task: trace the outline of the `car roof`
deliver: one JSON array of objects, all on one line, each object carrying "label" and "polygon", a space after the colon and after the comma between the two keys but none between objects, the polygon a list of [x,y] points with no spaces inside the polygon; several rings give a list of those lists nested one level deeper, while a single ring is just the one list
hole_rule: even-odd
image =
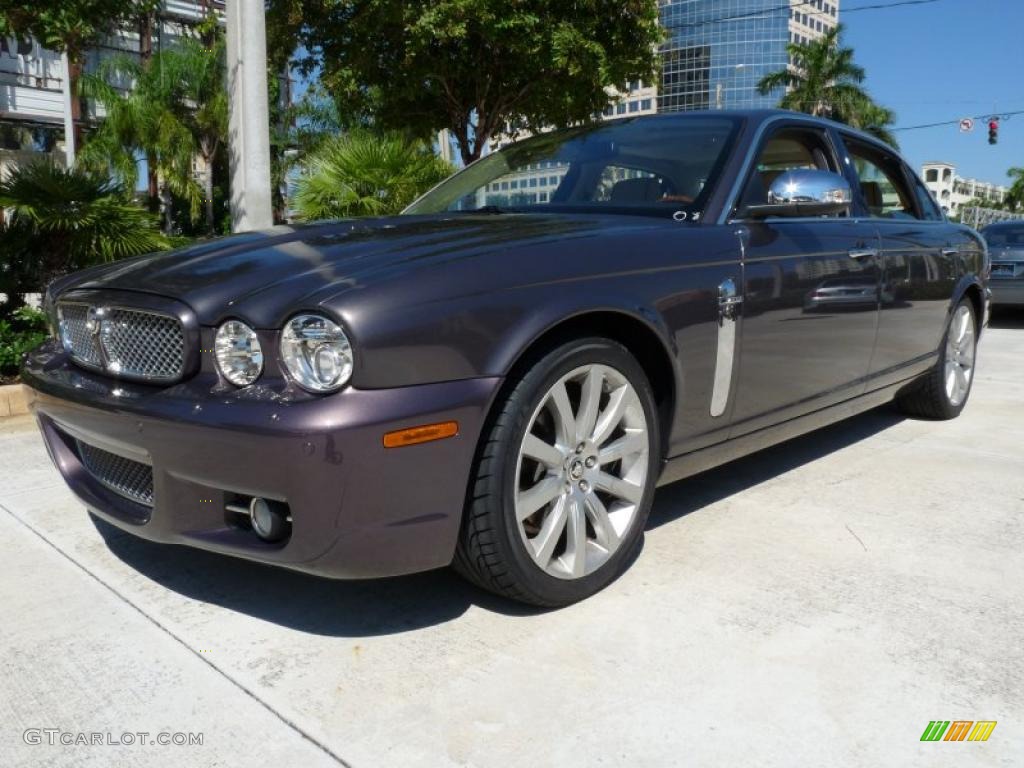
[{"label": "car roof", "polygon": [[984,227],[983,231],[998,229],[1011,229],[1024,227],[1024,218],[1016,219],[1006,220],[989,224]]},{"label": "car roof", "polygon": [[852,135],[860,139],[898,154],[898,151],[877,137],[862,130],[840,122],[802,112],[776,108],[733,110],[691,110],[635,116],[626,120],[648,121],[678,118],[688,116],[740,118],[760,124],[773,120],[787,118],[829,127]]}]

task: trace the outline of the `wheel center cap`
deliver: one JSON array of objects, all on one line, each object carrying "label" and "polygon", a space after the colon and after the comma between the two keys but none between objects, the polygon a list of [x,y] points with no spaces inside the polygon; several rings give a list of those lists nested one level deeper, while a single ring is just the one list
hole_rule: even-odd
[{"label": "wheel center cap", "polygon": [[569,469],[571,477],[574,479],[580,479],[584,473],[584,467],[583,462],[577,459],[572,462]]}]

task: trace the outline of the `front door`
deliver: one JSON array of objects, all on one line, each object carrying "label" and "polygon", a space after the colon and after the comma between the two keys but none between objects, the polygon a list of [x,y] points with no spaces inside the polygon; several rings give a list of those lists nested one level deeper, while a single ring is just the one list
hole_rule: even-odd
[{"label": "front door", "polygon": [[871,366],[869,387],[876,388],[898,382],[925,370],[932,364],[944,334],[950,299],[959,276],[957,254],[960,243],[953,226],[945,222],[925,188],[895,154],[844,133],[842,138],[848,153],[863,207],[878,230],[881,241],[881,278],[879,324],[875,350]]},{"label": "front door", "polygon": [[[730,437],[741,435],[859,395],[863,391],[874,345],[878,312],[879,271],[877,261],[879,242],[874,225],[844,215],[831,217],[773,218],[759,221],[743,220],[740,233],[743,244],[743,308],[738,349],[740,358]],[[743,206],[760,203],[774,178],[788,169],[811,168],[840,172],[834,148],[826,132],[816,128],[787,126],[777,130],[764,141],[736,212],[742,218]]]}]

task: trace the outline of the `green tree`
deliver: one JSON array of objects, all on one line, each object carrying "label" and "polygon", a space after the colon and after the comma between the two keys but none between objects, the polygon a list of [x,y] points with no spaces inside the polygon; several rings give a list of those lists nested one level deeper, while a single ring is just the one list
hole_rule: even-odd
[{"label": "green tree", "polygon": [[32,36],[46,48],[67,53],[75,58],[104,37],[124,24],[156,9],[161,5],[161,0],[61,0],[57,2],[41,2],[37,0],[5,0],[0,6],[0,36]]},{"label": "green tree", "polygon": [[339,135],[350,127],[343,124],[338,113],[336,103],[324,93],[318,83],[312,83],[298,100],[286,105],[284,99],[274,97],[275,83],[280,89],[280,79],[270,81],[272,89],[270,138],[271,154],[271,178],[275,219],[280,221],[284,219],[286,202],[284,192],[296,168],[317,151],[324,141],[330,137]]},{"label": "green tree", "polygon": [[[94,264],[167,248],[170,244],[157,228],[155,218],[145,210],[132,202],[125,188],[109,179],[106,174],[97,174],[81,169],[64,169],[45,160],[14,169],[0,184],[0,207],[6,212],[0,228],[0,291],[11,297],[20,297],[25,293],[41,291],[49,281],[63,274]],[[20,302],[8,302],[11,310]]]},{"label": "green tree", "polygon": [[757,88],[761,94],[767,95],[781,88],[787,89],[780,99],[780,107],[804,112],[821,117],[833,117],[849,112],[854,105],[870,102],[870,98],[860,85],[866,76],[864,70],[854,63],[854,50],[840,46],[841,25],[837,25],[818,39],[803,43],[789,43],[787,50],[792,64],[785,69],[768,74],[759,81]]},{"label": "green tree", "polygon": [[[146,62],[123,56],[106,59],[95,73],[82,76],[80,92],[103,105],[106,115],[80,152],[79,162],[96,169],[112,167],[129,188],[135,188],[138,176],[137,163],[139,155],[145,155],[149,165],[155,167],[162,186],[167,232],[173,228],[171,194],[187,200],[194,220],[204,208],[207,234],[215,230],[214,187],[214,165],[227,137],[228,103],[224,82],[224,44],[219,35],[209,46],[188,38],[155,54]],[[193,158],[198,156],[203,159],[205,171],[201,188],[195,181],[192,170]],[[117,86],[124,83],[132,84],[127,91]]]},{"label": "green tree", "polygon": [[430,147],[423,142],[406,140],[401,134],[391,132],[380,137],[363,129],[327,140],[307,161],[305,171],[298,181],[294,204],[301,216],[308,219],[385,215],[397,213],[421,194],[448,176],[455,169],[435,155]]},{"label": "green tree", "polygon": [[[61,0],[57,2],[41,2],[37,0],[4,0],[0,5],[0,37],[33,37],[46,48],[68,54],[73,87],[81,74],[87,50],[108,35],[128,23],[140,21],[160,7],[162,0]],[[72,106],[72,116],[77,126],[79,118],[78,104]]]},{"label": "green tree", "polygon": [[893,146],[899,147],[890,129],[896,118],[893,111],[874,102],[862,86],[865,76],[864,69],[854,62],[854,49],[841,46],[843,25],[837,25],[818,39],[803,43],[790,43],[787,48],[791,64],[785,69],[770,73],[760,80],[757,87],[760,94],[767,95],[780,89],[785,89],[778,103],[780,107],[840,121],[872,134]]},{"label": "green tree", "polygon": [[899,144],[892,130],[896,117],[893,111],[868,99],[865,103],[854,103],[851,109],[841,111],[835,118],[868,133],[885,142],[894,148],[899,149]]},{"label": "green tree", "polygon": [[1006,197],[1005,202],[1010,210],[1016,211],[1021,208],[1024,208],[1024,167],[1012,167],[1006,171],[1011,180],[1011,185]]},{"label": "green tree", "polygon": [[651,79],[656,72],[657,46],[662,39],[656,0],[577,0],[571,4],[543,0],[319,0],[271,0],[271,27],[297,27],[306,50],[317,52],[303,63],[307,71],[319,70],[322,81],[345,111],[370,115],[377,127],[409,130],[421,139],[442,128],[451,129],[466,163],[478,158],[489,140],[512,124],[534,131],[587,121],[608,106],[610,86],[624,88],[630,80]]},{"label": "green tree", "polygon": [[205,171],[203,177],[203,196],[207,234],[213,234],[215,230],[214,191],[214,166],[219,152],[226,142],[228,126],[228,96],[225,86],[225,45],[223,36],[219,34],[206,45],[193,40],[185,40],[177,47],[156,55],[170,60],[151,64],[151,68],[164,66],[164,76],[176,84],[167,105],[185,127],[191,139],[191,150],[203,160]]}]

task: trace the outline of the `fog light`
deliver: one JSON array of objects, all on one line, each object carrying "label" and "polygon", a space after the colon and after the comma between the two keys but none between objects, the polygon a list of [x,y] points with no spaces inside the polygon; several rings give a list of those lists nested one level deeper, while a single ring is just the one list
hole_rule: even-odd
[{"label": "fog light", "polygon": [[261,539],[270,542],[279,541],[287,536],[290,526],[286,504],[257,497],[250,502],[250,514],[252,528]]}]

